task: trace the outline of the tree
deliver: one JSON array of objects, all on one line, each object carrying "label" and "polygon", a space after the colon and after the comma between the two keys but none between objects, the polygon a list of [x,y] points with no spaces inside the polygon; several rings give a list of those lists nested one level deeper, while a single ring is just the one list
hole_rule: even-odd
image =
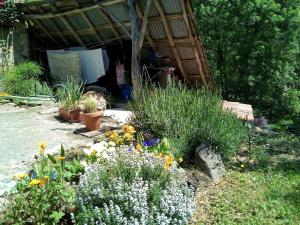
[{"label": "tree", "polygon": [[295,115],[300,112],[300,87],[299,68],[297,68],[297,62],[299,62],[300,32],[300,0],[195,0],[194,5],[199,23],[199,27],[203,37],[209,60],[217,85],[221,88],[222,92],[223,98],[252,104],[257,109],[259,114],[267,115],[270,119],[279,119],[288,118]]}]

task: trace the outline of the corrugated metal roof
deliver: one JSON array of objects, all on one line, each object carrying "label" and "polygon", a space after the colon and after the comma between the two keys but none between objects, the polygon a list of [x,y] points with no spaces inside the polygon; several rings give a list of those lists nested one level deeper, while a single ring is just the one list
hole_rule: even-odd
[{"label": "corrugated metal roof", "polygon": [[[35,3],[25,4],[24,11],[26,18],[32,20],[34,25],[31,29],[34,29],[45,38],[49,38],[49,42],[54,43],[54,39],[60,42],[62,35],[66,40],[61,41],[65,43],[69,41],[68,46],[80,46],[81,43],[86,44],[110,44],[115,42],[117,38],[129,39],[124,30],[124,26],[130,32],[129,8],[127,4],[127,0],[98,0],[98,4],[93,0],[64,1],[62,0],[53,1],[48,0],[40,7]],[[176,71],[180,71],[184,78],[193,82],[198,79],[202,83],[201,77],[206,80],[207,86],[213,86],[213,81],[210,75],[205,54],[201,45],[201,40],[197,38],[196,25],[193,19],[192,10],[190,0],[159,0],[159,5],[152,3],[149,14],[147,31],[148,35],[145,39],[144,44],[149,44],[156,51],[158,55],[162,56],[161,61],[157,64],[166,65],[173,65],[177,67]],[[138,0],[137,3],[143,13],[147,0]],[[93,27],[91,28],[81,13],[84,13]],[[61,15],[67,19],[68,27],[61,19]],[[34,21],[38,19],[42,23],[42,28]],[[171,37],[166,35],[169,29],[171,33]],[[188,12],[189,15],[183,16],[183,12]],[[49,33],[44,33],[45,28]],[[103,15],[108,17],[104,19]],[[53,38],[48,37],[50,34]],[[44,12],[52,12],[49,14]],[[166,19],[166,23],[162,22]],[[75,29],[75,33],[71,29]]]}]

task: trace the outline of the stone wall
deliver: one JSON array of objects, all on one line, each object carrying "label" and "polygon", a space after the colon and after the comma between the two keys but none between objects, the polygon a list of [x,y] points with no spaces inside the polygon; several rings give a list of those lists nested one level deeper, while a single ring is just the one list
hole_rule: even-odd
[{"label": "stone wall", "polygon": [[16,24],[14,28],[0,27],[0,67],[2,68],[8,66],[9,66],[23,62],[29,59],[30,54],[29,43],[28,35],[24,24],[18,23],[20,24]]}]

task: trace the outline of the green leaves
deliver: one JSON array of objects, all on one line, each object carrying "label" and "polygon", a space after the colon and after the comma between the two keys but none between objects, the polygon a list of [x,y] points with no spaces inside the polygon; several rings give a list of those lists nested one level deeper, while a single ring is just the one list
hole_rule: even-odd
[{"label": "green leaves", "polygon": [[300,96],[295,90],[299,90],[300,77],[299,76],[299,65],[297,65],[297,59],[300,55],[299,48],[300,31],[299,10],[299,1],[289,0],[284,1],[268,0],[252,0],[246,1],[238,0],[234,1],[220,0],[194,0],[194,6],[198,20],[199,28],[202,34],[210,65],[214,75],[217,84],[222,90],[222,95],[224,99],[238,101],[252,104],[259,114],[265,115],[274,120],[285,118],[289,118],[300,112],[299,102]]},{"label": "green leaves", "polygon": [[59,223],[62,218],[64,217],[65,213],[60,211],[59,212],[55,211],[50,215],[51,220],[52,218],[54,222],[55,223]]}]

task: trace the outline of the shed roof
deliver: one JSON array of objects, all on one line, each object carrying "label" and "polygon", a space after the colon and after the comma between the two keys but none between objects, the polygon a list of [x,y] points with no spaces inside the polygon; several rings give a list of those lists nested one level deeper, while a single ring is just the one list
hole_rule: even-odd
[{"label": "shed roof", "polygon": [[[100,46],[104,46],[120,39],[130,39],[130,28],[129,7],[126,0],[70,0],[66,1],[58,0],[47,0],[24,4],[23,12],[24,12],[30,28],[35,35],[46,47],[50,48],[54,46],[59,47],[84,46],[88,48],[94,48]],[[186,81],[191,84],[203,85],[212,88],[214,83],[210,73],[206,57],[202,43],[197,32],[196,25],[190,0],[153,0],[148,17],[148,22],[143,47],[150,47],[160,56],[160,65],[168,65],[176,67]],[[140,21],[142,21],[147,0],[137,0],[137,11]]]}]

